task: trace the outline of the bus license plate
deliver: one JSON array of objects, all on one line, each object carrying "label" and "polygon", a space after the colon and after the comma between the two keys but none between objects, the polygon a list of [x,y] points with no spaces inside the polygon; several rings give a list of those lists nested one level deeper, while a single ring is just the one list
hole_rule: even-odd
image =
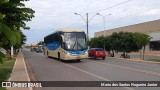
[{"label": "bus license plate", "polygon": [[77,59],[81,59],[81,57],[79,56],[77,56]]}]

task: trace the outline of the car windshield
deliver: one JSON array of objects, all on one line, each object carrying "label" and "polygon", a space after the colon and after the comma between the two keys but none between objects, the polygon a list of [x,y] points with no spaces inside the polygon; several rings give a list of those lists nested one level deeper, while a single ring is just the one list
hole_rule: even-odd
[{"label": "car windshield", "polygon": [[65,44],[65,48],[68,50],[83,50],[87,49],[86,37],[84,32],[66,32],[68,33],[64,33]]},{"label": "car windshield", "polygon": [[98,51],[105,51],[103,49],[99,48],[94,50]]}]

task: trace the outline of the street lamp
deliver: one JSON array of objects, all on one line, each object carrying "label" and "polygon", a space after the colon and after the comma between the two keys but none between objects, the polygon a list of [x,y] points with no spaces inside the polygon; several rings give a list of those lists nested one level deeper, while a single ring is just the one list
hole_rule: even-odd
[{"label": "street lamp", "polygon": [[[106,20],[105,22],[105,16],[101,15],[100,13],[96,13],[96,15],[98,15],[102,17],[104,26],[103,36],[105,36],[105,24]],[[112,14],[107,14],[109,15],[105,15],[108,16]]]},{"label": "street lamp", "polygon": [[[100,13],[96,13],[96,15],[98,15],[102,17],[104,26],[103,36],[105,36],[105,16],[101,15]],[[103,48],[104,46],[104,51],[105,49],[105,42]],[[108,14],[107,16],[111,15],[112,14]]]},{"label": "street lamp", "polygon": [[86,13],[86,20],[81,14],[75,13],[73,14],[81,16],[82,19],[86,22],[87,30],[88,41],[89,41],[89,37],[88,26],[89,23],[92,19],[96,14],[92,16],[92,18],[88,19],[88,13]]},{"label": "street lamp", "polygon": [[88,22],[89,24],[88,17],[88,13],[86,13],[87,19],[85,21],[84,16],[83,18],[81,14],[75,13],[73,14],[78,15],[82,17],[83,20],[86,22],[87,26],[87,36],[88,34]]}]

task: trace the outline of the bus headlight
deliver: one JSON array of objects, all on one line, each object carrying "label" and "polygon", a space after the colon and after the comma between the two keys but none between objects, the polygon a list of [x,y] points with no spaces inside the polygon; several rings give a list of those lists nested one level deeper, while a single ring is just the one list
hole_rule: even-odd
[{"label": "bus headlight", "polygon": [[67,55],[73,55],[71,53],[67,53]]}]

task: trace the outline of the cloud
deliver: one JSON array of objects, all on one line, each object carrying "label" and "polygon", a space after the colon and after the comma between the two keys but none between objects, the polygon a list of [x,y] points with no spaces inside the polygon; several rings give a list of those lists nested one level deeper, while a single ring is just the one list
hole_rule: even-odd
[{"label": "cloud", "polygon": [[[160,7],[160,0],[132,0],[128,2],[110,9],[105,9],[107,8],[115,5],[122,2],[126,1],[128,0],[31,0],[27,2],[26,3],[26,7],[29,7],[36,11],[35,16],[31,22],[27,22],[27,24],[32,28],[27,32],[31,32],[29,33],[25,33],[25,34],[28,38],[28,44],[31,38],[33,41],[35,38],[34,34],[33,36],[29,35],[33,32],[42,35],[38,37],[41,38],[44,36],[40,33],[42,33],[45,31],[42,30],[46,30],[45,32],[49,32],[47,30],[56,29],[68,27],[72,27],[81,28],[86,31],[86,24],[83,19],[79,16],[74,14],[75,12],[81,14],[84,19],[86,19],[86,13],[89,13],[89,19],[97,13],[98,10],[102,15],[113,14],[109,16],[106,16],[106,29],[112,28],[116,28],[120,26],[125,26],[137,23],[144,22],[148,20],[152,20],[159,19],[160,11],[160,9],[156,9]],[[98,16],[95,16],[91,21],[89,24],[90,36],[94,37],[93,36],[95,31],[99,31],[103,30],[103,22],[102,17]],[[153,9],[153,10],[145,12],[142,11],[146,10],[150,10],[148,9]],[[140,13],[133,15],[131,15],[138,12],[142,12],[144,13]],[[130,17],[125,17],[125,16],[129,16]],[[121,18],[124,17],[126,18]]]},{"label": "cloud", "polygon": [[147,12],[140,14],[140,16],[147,16],[160,14],[160,9],[150,9],[152,10],[148,10]]}]

